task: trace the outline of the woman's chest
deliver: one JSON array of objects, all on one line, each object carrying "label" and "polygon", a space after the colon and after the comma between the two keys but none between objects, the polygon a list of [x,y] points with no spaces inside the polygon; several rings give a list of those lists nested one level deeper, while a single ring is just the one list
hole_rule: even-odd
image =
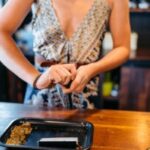
[{"label": "woman's chest", "polygon": [[52,1],[52,5],[55,11],[55,13],[61,25],[62,30],[63,30],[69,38],[71,35],[77,28],[82,22],[94,4],[94,1],[96,0],[69,0],[71,1],[65,0],[60,1],[58,0],[50,0]]}]

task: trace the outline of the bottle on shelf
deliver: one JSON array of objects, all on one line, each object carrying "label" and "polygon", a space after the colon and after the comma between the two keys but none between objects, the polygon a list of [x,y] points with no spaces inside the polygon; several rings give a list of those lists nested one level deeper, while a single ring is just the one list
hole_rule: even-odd
[{"label": "bottle on shelf", "polygon": [[149,5],[150,6],[148,1],[144,0],[139,0],[138,7],[141,9],[149,9]]},{"label": "bottle on shelf", "polygon": [[102,92],[104,97],[110,96],[111,94],[112,89],[113,85],[113,83],[111,79],[111,73],[110,72],[106,72],[104,76],[104,81],[102,87]]},{"label": "bottle on shelf", "polygon": [[117,83],[113,83],[112,91],[111,92],[111,96],[114,97],[118,97],[119,93],[119,84]]},{"label": "bottle on shelf", "polygon": [[138,7],[138,3],[137,0],[130,0],[129,4],[129,8],[134,9],[136,9]]}]

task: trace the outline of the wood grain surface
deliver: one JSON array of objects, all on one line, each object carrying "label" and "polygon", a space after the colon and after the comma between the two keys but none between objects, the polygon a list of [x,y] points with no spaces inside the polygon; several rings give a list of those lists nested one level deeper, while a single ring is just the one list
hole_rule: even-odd
[{"label": "wood grain surface", "polygon": [[[36,107],[20,104],[0,103],[0,133],[1,135],[10,122],[11,121],[17,118],[25,117],[46,118],[65,120],[86,120],[91,122],[94,126],[94,138],[93,145],[91,149],[92,150],[146,150],[149,146],[150,148],[150,113],[142,112],[138,112],[106,110],[75,110],[53,109],[40,107]],[[5,150],[1,146],[0,150]]]}]

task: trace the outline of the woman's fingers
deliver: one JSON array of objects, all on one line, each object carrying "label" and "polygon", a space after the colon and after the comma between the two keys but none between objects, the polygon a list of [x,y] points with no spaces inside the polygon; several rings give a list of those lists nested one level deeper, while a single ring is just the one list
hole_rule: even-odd
[{"label": "woman's fingers", "polygon": [[76,70],[75,65],[71,64],[63,64],[58,65],[55,65],[51,66],[49,70],[50,70],[49,73],[50,79],[52,79],[57,83],[59,83],[63,85],[67,85],[70,81],[74,79],[76,75]]},{"label": "woman's fingers", "polygon": [[72,77],[71,74],[67,69],[62,67],[61,69],[57,70],[57,73],[60,75],[62,79],[60,83],[64,85],[66,85],[70,82]]},{"label": "woman's fingers", "polygon": [[54,72],[50,75],[49,76],[50,83],[53,82],[51,83],[56,84],[62,82],[62,79],[60,75],[56,70],[55,72]]},{"label": "woman's fingers", "polygon": [[[91,77],[91,67],[89,66],[84,66],[77,69],[79,70],[76,70],[76,66],[73,64],[60,64],[58,65],[54,65],[49,68],[45,73],[43,73],[39,80],[40,82],[40,87],[42,87],[43,88],[52,83],[53,80],[55,85],[57,83],[58,83],[62,85],[63,92],[66,93],[78,92],[82,92],[84,88],[90,79]],[[66,87],[64,86],[71,82],[71,86],[70,87]]]},{"label": "woman's fingers", "polygon": [[65,64],[64,67],[70,72],[72,76],[71,79],[74,80],[76,76],[77,72],[77,69],[75,64]]},{"label": "woman's fingers", "polygon": [[47,71],[43,73],[38,81],[38,86],[40,89],[49,87],[51,83],[53,86],[53,84],[57,84],[58,83],[62,85],[66,85],[75,78],[76,74],[76,69],[74,64],[57,64],[59,65],[54,65],[50,67]]},{"label": "woman's fingers", "polygon": [[81,92],[82,88],[83,90],[84,85],[81,83],[83,83],[82,78],[81,76],[77,75],[75,79],[73,80],[70,88],[68,88],[62,87],[63,91],[63,92],[67,94],[67,93],[76,92]]},{"label": "woman's fingers", "polygon": [[82,92],[86,85],[89,81],[91,77],[91,67],[89,66],[83,66],[79,68],[78,68],[76,77],[75,78],[72,82],[71,87],[69,89],[63,88],[63,91],[66,93],[70,93],[75,92],[79,93]]},{"label": "woman's fingers", "polygon": [[50,86],[50,84],[56,84],[58,83],[62,85],[66,85],[71,81],[74,79],[75,79],[76,73],[76,69],[75,65],[71,64],[57,64],[59,65],[54,65],[49,68],[46,72],[44,72],[38,80],[37,84],[40,90],[41,89],[46,88]]},{"label": "woman's fingers", "polygon": [[63,85],[66,85],[70,83],[71,80],[72,82],[72,76],[70,72],[68,70],[64,69],[64,71],[66,74],[67,75],[66,79],[63,83]]}]

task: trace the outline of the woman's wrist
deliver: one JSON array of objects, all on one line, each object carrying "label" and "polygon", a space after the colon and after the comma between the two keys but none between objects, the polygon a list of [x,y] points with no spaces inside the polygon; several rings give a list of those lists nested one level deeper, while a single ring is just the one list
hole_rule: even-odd
[{"label": "woman's wrist", "polygon": [[96,76],[98,73],[99,75],[98,67],[97,69],[97,64],[95,63],[91,63],[90,65],[89,63],[90,71],[90,78],[92,78]]},{"label": "woman's wrist", "polygon": [[46,72],[42,74],[40,73],[36,76],[34,80],[32,85],[35,89],[39,90],[44,89],[51,88],[56,84],[53,79],[50,79],[49,74],[50,73]]},{"label": "woman's wrist", "polygon": [[33,85],[34,88],[39,89],[37,86],[38,79],[40,78],[42,74],[38,74],[34,80],[32,85]]}]

